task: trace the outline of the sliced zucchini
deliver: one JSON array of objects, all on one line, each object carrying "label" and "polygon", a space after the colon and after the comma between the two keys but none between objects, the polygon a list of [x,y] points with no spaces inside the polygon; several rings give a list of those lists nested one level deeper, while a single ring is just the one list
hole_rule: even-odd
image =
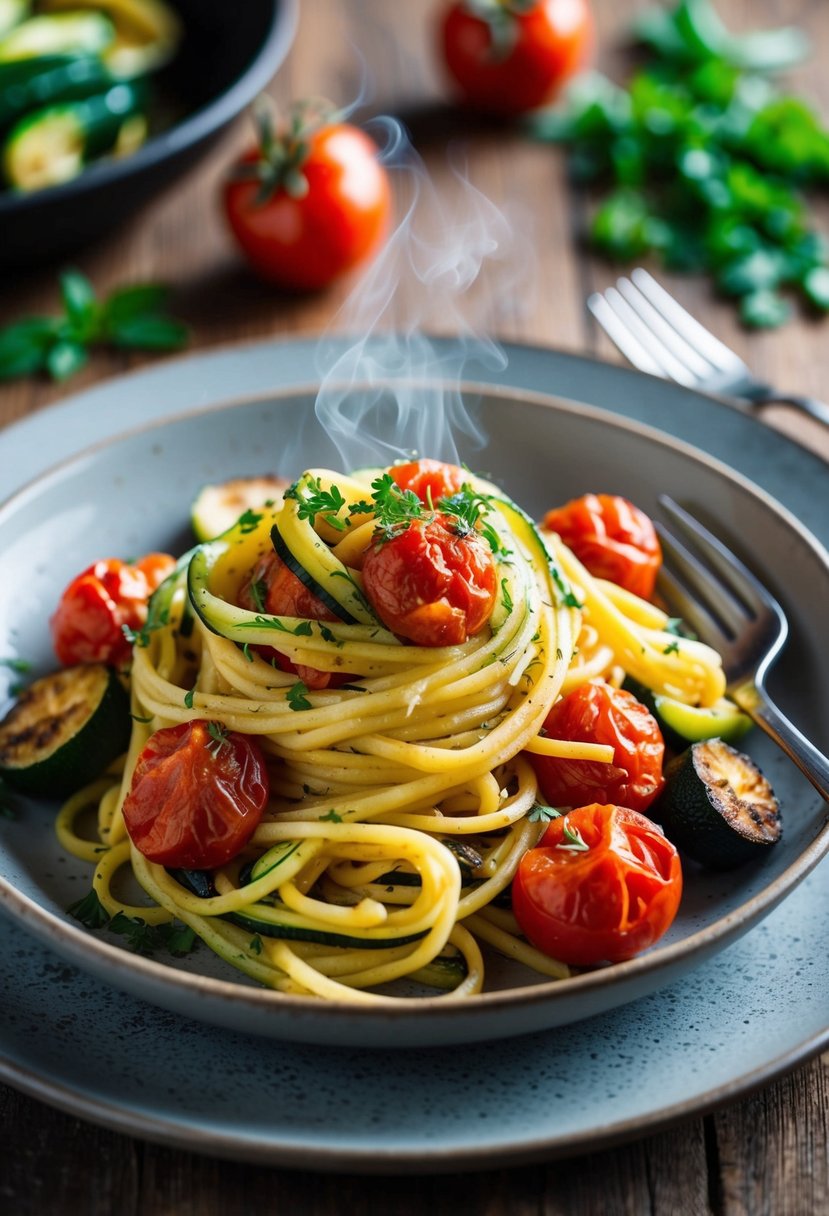
[{"label": "sliced zucchini", "polygon": [[200,542],[211,540],[225,532],[235,524],[246,511],[257,511],[264,507],[275,507],[281,503],[283,490],[288,486],[288,482],[273,475],[232,479],[222,483],[205,485],[199,492],[191,508],[191,523],[194,534]]},{"label": "sliced zucchini", "polygon": [[105,52],[115,39],[115,26],[103,13],[90,11],[43,15],[37,15],[13,27],[0,41],[0,62],[60,54],[84,53],[99,55]]},{"label": "sliced zucchini", "polygon": [[673,752],[682,752],[691,743],[708,739],[718,738],[730,743],[737,743],[753,726],[752,720],[733,702],[727,698],[722,698],[713,705],[706,707],[691,706],[669,697],[654,693],[638,681],[629,676],[624,680],[623,688],[633,694],[649,711],[657,721],[666,744]]},{"label": "sliced zucchini", "polygon": [[13,787],[35,796],[66,797],[98,776],[128,745],[131,728],[129,697],[116,672],[100,663],[67,668],[39,679],[26,689],[0,725],[0,775]]},{"label": "sliced zucchini", "polygon": [[729,869],[761,855],[782,837],[782,823],[778,803],[771,786],[753,761],[719,738],[697,742],[669,763],[665,771],[667,785],[649,813],[663,828],[667,836],[688,856],[710,869]]},{"label": "sliced zucchini", "polygon": [[114,39],[104,52],[104,60],[112,73],[122,78],[130,78],[156,70],[168,62],[176,52],[181,36],[181,24],[173,10],[162,0],[44,0],[43,7],[50,12],[90,10],[106,15],[114,27]]},{"label": "sliced zucchini", "polygon": [[100,59],[95,55],[80,54],[76,55],[54,55],[0,64],[0,128],[5,128],[28,112],[58,103],[80,99],[104,92],[113,84],[111,75]]},{"label": "sliced zucchini", "polygon": [[11,130],[3,148],[3,170],[8,183],[17,190],[29,192],[71,180],[79,174],[88,161],[115,148],[124,125],[140,110],[142,99],[141,91],[126,83],[119,83],[100,95],[44,108],[20,119]]},{"label": "sliced zucchini", "polygon": [[[357,618],[337,599],[325,587],[330,586],[332,577],[347,578],[337,570],[332,574],[325,570],[319,571],[320,576],[319,580],[309,571],[295,555],[286,542],[276,522],[271,529],[271,538],[274,550],[279,558],[315,597],[319,600],[339,619],[347,623],[357,623]],[[320,541],[321,551],[325,548]]]}]

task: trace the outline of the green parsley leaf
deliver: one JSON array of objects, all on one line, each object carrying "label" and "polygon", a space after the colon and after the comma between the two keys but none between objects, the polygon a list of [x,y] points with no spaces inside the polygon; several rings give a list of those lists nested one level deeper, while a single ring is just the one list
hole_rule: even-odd
[{"label": "green parsley leaf", "polygon": [[528,816],[529,822],[549,822],[554,819],[560,817],[560,812],[554,808],[537,803],[533,807]]},{"label": "green parsley leaf", "polygon": [[80,900],[67,907],[67,912],[89,929],[96,929],[101,928],[109,924],[110,918],[108,913],[101,903],[97,893],[93,888]]},{"label": "green parsley leaf", "polygon": [[319,821],[324,822],[330,822],[339,823],[343,822],[343,818],[333,807],[324,815],[319,816]]},{"label": "green parsley leaf", "polygon": [[328,491],[322,488],[320,477],[295,484],[295,492],[290,496],[299,502],[298,515],[300,519],[307,520],[313,525],[318,514],[324,517],[325,522],[339,531],[343,531],[349,526],[347,522],[338,518],[339,513],[347,504],[338,486],[332,485]]},{"label": "green parsley leaf", "polygon": [[558,848],[574,852],[580,852],[589,851],[589,846],[584,840],[577,828],[572,828],[568,822],[565,815],[563,826],[563,839],[567,841],[567,844],[558,844]]},{"label": "green parsley leaf", "polygon": [[214,757],[217,757],[225,746],[230,746],[227,728],[220,722],[211,720],[208,724],[208,733],[211,739],[208,749]]},{"label": "green parsley leaf", "polygon": [[679,652],[679,644],[676,640],[669,643],[663,650],[663,655],[678,654]]},{"label": "green parsley leaf", "polygon": [[312,708],[312,703],[307,699],[308,687],[300,679],[286,691],[286,697],[289,707],[295,711],[300,711],[307,710]]},{"label": "green parsley leaf", "polygon": [[257,933],[251,940],[248,947],[253,954],[260,955],[263,951],[263,943],[261,938]]},{"label": "green parsley leaf", "polygon": [[184,697],[184,704],[186,708],[193,709],[194,705],[194,698],[196,690],[194,687],[186,693]]},{"label": "green parsley leaf", "polygon": [[381,540],[389,540],[409,527],[411,523],[428,517],[430,513],[415,493],[398,485],[389,473],[384,473],[372,482],[372,494],[376,523],[376,528]]}]

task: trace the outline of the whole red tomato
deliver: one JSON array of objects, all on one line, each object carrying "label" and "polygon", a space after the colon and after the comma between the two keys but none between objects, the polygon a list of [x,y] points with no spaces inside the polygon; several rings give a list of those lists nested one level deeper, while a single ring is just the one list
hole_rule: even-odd
[{"label": "whole red tomato", "polygon": [[513,911],[523,932],[530,942],[546,954],[574,966],[590,966],[603,961],[617,962],[633,957],[656,942],[674,921],[682,893],[681,863],[677,851],[658,826],[636,811],[613,805],[588,804],[552,821],[537,846],[523,855],[512,885]]},{"label": "whole red tomato", "polygon": [[363,563],[362,574],[365,591],[380,619],[392,632],[421,646],[444,646],[461,644],[481,630],[492,615],[496,594],[496,571],[491,549],[474,531],[461,535],[441,515],[427,519],[417,519],[388,539],[378,539],[368,549]]},{"label": "whole red tomato", "polygon": [[613,763],[528,754],[542,793],[549,804],[555,807],[576,807],[592,801],[612,802],[643,812],[663,788],[664,741],[656,721],[646,708],[630,693],[599,681],[590,681],[578,687],[554,704],[542,727],[548,737],[565,740],[605,744],[613,747]]},{"label": "whole red tomato", "polygon": [[387,174],[378,157],[378,148],[365,133],[353,125],[313,115],[285,133],[273,132],[269,120],[260,117],[260,140],[235,167],[223,185],[223,202],[226,218],[241,249],[258,275],[288,290],[308,291],[322,288],[369,257],[381,243],[388,227],[391,210],[391,194]]},{"label": "whole red tomato", "polygon": [[144,856],[158,864],[189,869],[211,869],[225,864],[243,848],[260,822],[269,794],[268,774],[260,747],[251,737],[226,731],[218,724],[198,720],[155,731],[138,758],[123,809],[124,821],[131,840]]},{"label": "whole red tomato", "polygon": [[501,115],[517,115],[548,103],[563,85],[585,62],[593,42],[593,22],[588,0],[492,0],[489,4],[458,1],[447,9],[441,29],[443,58],[463,100],[474,108]]},{"label": "whole red tomato", "polygon": [[396,484],[403,490],[411,490],[424,503],[437,504],[441,498],[449,497],[461,490],[468,477],[460,466],[435,460],[430,458],[424,458],[410,462],[392,466],[389,471]]},{"label": "whole red tomato", "polygon": [[657,574],[662,563],[661,547],[653,523],[645,513],[621,496],[602,494],[587,494],[547,513],[542,525],[550,531],[556,532],[592,575],[615,583],[642,598],[650,600],[653,596]]},{"label": "whole red tomato", "polygon": [[132,647],[123,629],[137,631],[146,623],[148,598],[175,566],[174,558],[166,554],[152,553],[131,564],[114,558],[98,560],[71,581],[62,594],[56,610],[49,621],[55,653],[62,664],[69,666],[81,663],[103,663],[118,667],[129,661]]},{"label": "whole red tomato", "polygon": [[[251,611],[279,616],[291,616],[309,620],[336,621],[337,617],[289,568],[275,552],[267,552],[254,566],[239,589],[238,605]],[[273,659],[281,670],[295,673],[308,689],[318,690],[340,684],[350,678],[345,674],[333,673],[295,663],[274,648],[260,646],[256,649],[267,658]]]}]

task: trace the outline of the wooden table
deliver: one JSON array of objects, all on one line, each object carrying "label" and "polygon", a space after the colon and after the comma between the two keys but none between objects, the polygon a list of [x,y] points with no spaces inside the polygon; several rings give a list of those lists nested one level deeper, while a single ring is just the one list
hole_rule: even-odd
[{"label": "wooden table", "polygon": [[[581,1213],[666,1212],[736,1214],[829,1212],[829,1053],[758,1093],[627,1146],[562,1163],[445,1178],[422,1177],[392,1186],[346,1176],[324,1176],[221,1163],[112,1134],[0,1087],[0,1207],[11,1213],[210,1213],[251,1211],[262,1205],[278,1213],[394,1212]],[[361,54],[373,92],[364,110],[404,117],[436,190],[450,202],[469,189],[449,167],[447,141],[464,165],[464,177],[522,231],[532,236],[510,292],[493,291],[483,279],[468,296],[466,320],[499,337],[618,359],[585,311],[585,295],[612,280],[612,270],[590,258],[578,244],[583,200],[568,187],[563,160],[557,151],[530,142],[518,131],[463,120],[447,109],[431,46],[432,0],[406,5],[382,0],[314,0],[305,4],[294,49],[271,89],[278,100],[321,94],[343,104],[361,93]],[[272,335],[308,334],[349,324],[348,283],[309,299],[286,299],[256,282],[239,262],[224,231],[215,198],[224,167],[249,134],[243,122],[180,187],[149,206],[118,234],[74,259],[101,292],[126,281],[158,277],[174,284],[173,309],[192,325],[191,349]],[[669,287],[765,377],[791,390],[828,398],[827,323],[797,319],[780,332],[749,335],[736,326],[731,306],[715,299],[700,281],[667,279]],[[733,27],[795,21],[810,30],[816,55],[796,76],[798,87],[829,115],[829,29],[824,0],[723,0],[719,9]],[[0,388],[0,426],[62,399],[68,393],[142,363],[144,357],[99,353],[68,387],[28,380]],[[22,315],[55,310],[55,268],[0,282],[0,324]],[[611,72],[624,68],[619,11],[634,8],[614,0],[594,0],[598,29],[598,62]],[[829,458],[829,431],[784,407],[769,407],[765,419]],[[426,304],[405,280],[400,283],[399,316],[406,316],[417,302],[420,327],[433,332],[457,332],[458,318],[447,319],[440,300]]]}]

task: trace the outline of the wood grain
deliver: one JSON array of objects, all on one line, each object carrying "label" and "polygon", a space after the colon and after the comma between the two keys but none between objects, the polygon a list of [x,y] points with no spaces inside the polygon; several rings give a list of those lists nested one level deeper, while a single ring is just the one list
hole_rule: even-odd
[{"label": "wood grain", "polygon": [[[402,1181],[321,1175],[220,1162],[111,1134],[0,1086],[0,1210],[11,1215],[221,1216],[264,1210],[276,1216],[325,1216],[354,1211],[367,1216],[407,1216],[422,1212],[484,1213],[488,1216],[664,1216],[818,1216],[829,1211],[829,1055],[822,1056],[748,1098],[627,1145],[582,1157],[519,1169]],[[283,104],[292,97],[322,94],[341,104],[359,101],[358,114],[395,113],[406,123],[435,194],[451,209],[463,211],[478,192],[511,223],[506,264],[468,293],[463,321],[506,339],[542,344],[619,359],[590,320],[583,303],[587,293],[610,283],[616,271],[588,256],[581,244],[585,200],[569,187],[561,154],[527,140],[520,132],[462,118],[450,108],[433,52],[432,33],[438,0],[407,4],[376,0],[314,0],[303,5],[297,43],[270,91]],[[224,231],[216,195],[226,164],[249,137],[243,121],[180,187],[149,205],[117,234],[74,259],[101,292],[128,280],[161,278],[174,284],[173,309],[191,324],[193,349],[269,335],[313,333],[349,325],[348,282],[309,300],[282,297],[255,281],[241,265]],[[825,325],[799,317],[781,333],[748,335],[737,326],[732,309],[698,280],[662,276],[679,298],[746,358],[759,373],[793,391],[829,397]],[[722,0],[719,9],[734,28],[791,21],[809,30],[816,52],[793,81],[829,115],[829,26],[825,0]],[[0,324],[24,314],[55,310],[55,269],[0,281]],[[624,71],[623,22],[637,5],[595,0],[600,66],[615,74]],[[0,426],[62,399],[68,387],[29,380],[0,388]],[[443,300],[403,277],[397,307],[429,329],[455,332],[459,318],[447,316]],[[828,433],[780,406],[767,412],[770,422],[829,457]],[[79,389],[147,361],[143,356],[98,353],[68,388]]]}]

